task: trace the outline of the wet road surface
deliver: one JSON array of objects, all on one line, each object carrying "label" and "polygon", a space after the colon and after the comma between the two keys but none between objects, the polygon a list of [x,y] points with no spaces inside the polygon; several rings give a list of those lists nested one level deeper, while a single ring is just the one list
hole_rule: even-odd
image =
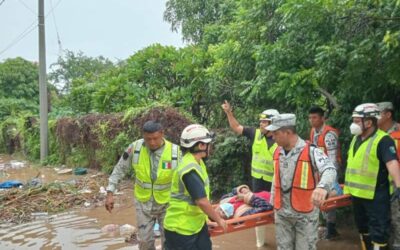
[{"label": "wet road surface", "polygon": [[[125,238],[119,235],[119,231],[108,233],[101,232],[101,228],[105,225],[112,224],[116,224],[120,225],[127,224],[135,225],[135,211],[133,205],[133,196],[132,185],[127,181],[126,189],[123,190],[121,195],[116,196],[116,203],[112,214],[108,213],[102,206],[88,209],[83,207],[77,210],[50,216],[43,216],[32,222],[19,225],[12,225],[0,224],[0,249],[103,249],[138,249],[136,245],[125,243]],[[267,225],[266,242],[268,243],[262,248],[255,247],[255,234],[254,229],[250,229],[224,235],[213,238],[213,249],[245,250],[270,249],[276,249],[274,225]],[[0,182],[9,179],[16,179],[24,182],[38,175],[42,178],[45,183],[57,180],[62,181],[81,177],[72,175],[58,175],[52,168],[36,168],[29,165],[23,168],[15,169],[1,170],[0,178]],[[347,224],[343,223],[338,227],[341,237],[335,241],[329,241],[323,240],[318,242],[318,249],[322,249],[335,250],[333,249],[347,250],[360,249],[358,237],[352,221]],[[0,155],[0,164],[11,160],[9,156]]]}]

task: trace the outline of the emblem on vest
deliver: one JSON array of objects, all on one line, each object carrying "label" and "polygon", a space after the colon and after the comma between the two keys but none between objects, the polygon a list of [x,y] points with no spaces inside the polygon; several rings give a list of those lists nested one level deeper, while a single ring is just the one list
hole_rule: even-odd
[{"label": "emblem on vest", "polygon": [[163,161],[162,164],[162,169],[172,169],[172,163],[169,161]]}]

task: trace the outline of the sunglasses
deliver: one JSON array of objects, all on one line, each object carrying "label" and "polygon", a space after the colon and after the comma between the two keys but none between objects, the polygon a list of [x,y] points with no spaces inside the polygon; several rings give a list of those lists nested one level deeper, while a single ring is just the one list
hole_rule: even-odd
[{"label": "sunglasses", "polygon": [[272,119],[273,115],[261,114],[260,113],[259,118],[260,120],[267,119]]}]

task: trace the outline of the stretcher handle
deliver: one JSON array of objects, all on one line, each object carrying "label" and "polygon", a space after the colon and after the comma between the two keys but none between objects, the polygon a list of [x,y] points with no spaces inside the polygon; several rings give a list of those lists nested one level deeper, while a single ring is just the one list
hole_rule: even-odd
[{"label": "stretcher handle", "polygon": [[273,224],[274,222],[274,212],[272,211],[266,211],[268,212],[259,213],[251,215],[235,218],[233,219],[226,220],[227,226],[227,230],[225,233],[221,227],[214,227],[209,229],[210,235],[213,236],[221,235],[221,234],[233,232],[243,230],[254,227],[269,224]]}]

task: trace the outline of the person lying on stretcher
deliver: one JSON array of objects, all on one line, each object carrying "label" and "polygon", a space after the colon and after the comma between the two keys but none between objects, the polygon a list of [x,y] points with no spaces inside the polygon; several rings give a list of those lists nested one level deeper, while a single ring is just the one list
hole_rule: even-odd
[{"label": "person lying on stretcher", "polygon": [[223,196],[219,204],[215,209],[216,212],[220,214],[221,217],[225,219],[234,218],[263,212],[274,209],[270,202],[270,193],[265,191],[255,193],[251,192],[251,191],[247,185],[242,185],[233,189],[232,192]]}]

